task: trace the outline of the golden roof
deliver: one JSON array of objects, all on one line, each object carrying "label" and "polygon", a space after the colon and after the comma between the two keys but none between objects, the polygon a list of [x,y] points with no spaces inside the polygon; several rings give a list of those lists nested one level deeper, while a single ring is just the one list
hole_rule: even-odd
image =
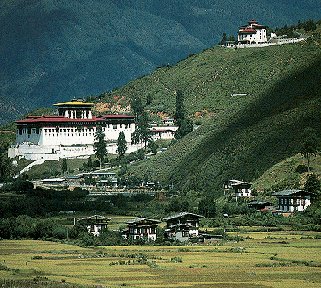
[{"label": "golden roof", "polygon": [[76,100],[76,101],[63,102],[54,104],[52,105],[56,106],[92,106],[95,104],[91,102],[85,102]]}]

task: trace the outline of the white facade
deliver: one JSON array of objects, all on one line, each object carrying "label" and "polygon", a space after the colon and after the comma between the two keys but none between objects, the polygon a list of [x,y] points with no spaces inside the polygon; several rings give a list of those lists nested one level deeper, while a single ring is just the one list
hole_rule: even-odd
[{"label": "white facade", "polygon": [[247,182],[231,179],[233,180],[228,180],[224,185],[224,189],[227,190],[232,190],[234,191],[234,195],[236,198],[241,197],[251,197],[251,186],[252,184]]},{"label": "white facade", "polygon": [[238,197],[251,197],[251,189],[249,188],[240,188],[235,191],[235,196]]},{"label": "white facade", "polygon": [[169,140],[174,139],[175,133],[177,131],[178,127],[176,126],[157,126],[155,127],[151,127],[150,129],[152,137],[153,140],[155,141],[160,139]]},{"label": "white facade", "polygon": [[238,34],[238,43],[243,44],[259,44],[266,43],[267,41],[267,31],[265,26],[258,24],[258,22],[254,20],[250,20],[252,21],[249,21],[247,26],[243,26],[239,29]]},{"label": "white facade", "polygon": [[133,235],[130,237],[134,240],[143,239],[145,239],[149,241],[155,241],[157,236],[156,235],[156,230],[150,227],[146,228],[130,228],[133,229],[129,231],[130,235]]},{"label": "white facade", "polygon": [[127,222],[128,226],[128,231],[124,236],[125,238],[134,240],[145,239],[149,241],[155,241],[157,236],[156,232],[157,230],[157,226],[160,222],[160,221],[153,219],[141,218],[137,218],[137,219]]},{"label": "white facade", "polygon": [[100,117],[93,117],[91,111],[92,103],[88,103],[76,100],[70,102],[54,104],[58,107],[59,116],[30,116],[25,119],[17,121],[16,143],[13,147],[9,148],[8,154],[10,158],[19,157],[34,160],[44,159],[45,160],[56,160],[63,158],[87,157],[95,153],[93,145],[95,141],[96,127],[100,124],[105,135],[105,139],[107,142],[107,149],[108,153],[116,153],[117,147],[117,141],[120,132],[124,132],[127,143],[128,152],[136,151],[142,145],[131,145],[131,135],[135,130],[134,116],[125,115],[108,115]]},{"label": "white facade", "polygon": [[164,219],[166,222],[166,226],[165,233],[168,238],[173,239],[180,241],[188,241],[188,240],[193,238],[197,238],[199,234],[199,219],[204,217],[203,216],[187,212],[183,212]]},{"label": "white facade", "polygon": [[86,228],[87,232],[92,234],[95,236],[99,236],[102,231],[107,228],[108,222],[112,219],[102,216],[98,215],[94,215],[94,216],[89,217],[76,220],[75,218],[74,223],[75,226],[76,224],[76,223]]},{"label": "white facade", "polygon": [[304,211],[307,207],[311,205],[311,200],[310,193],[306,192],[302,190],[298,190],[292,189],[294,190],[285,190],[273,193],[272,195],[277,197],[278,199],[278,208],[283,212],[300,212]]}]

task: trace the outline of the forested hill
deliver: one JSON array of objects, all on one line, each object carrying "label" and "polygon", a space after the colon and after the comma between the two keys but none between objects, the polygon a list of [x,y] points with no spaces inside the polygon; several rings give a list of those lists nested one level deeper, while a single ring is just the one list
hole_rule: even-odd
[{"label": "forested hill", "polygon": [[261,48],[231,49],[216,47],[192,56],[172,67],[164,67],[147,76],[130,83],[114,93],[119,95],[135,97],[143,97],[143,103],[149,95],[153,95],[152,103],[146,108],[157,111],[163,104],[167,113],[173,113],[175,104],[175,90],[179,89],[184,93],[186,106],[190,117],[194,117],[196,122],[203,121],[203,125],[171,147],[166,153],[159,154],[154,158],[132,169],[130,173],[138,173],[142,176],[147,175],[153,179],[166,182],[172,182],[182,189],[200,191],[204,193],[216,194],[221,190],[222,184],[227,179],[241,179],[251,182],[275,164],[299,151],[302,140],[302,132],[306,126],[314,128],[321,136],[321,73],[321,46],[319,41],[310,40],[301,43]]},{"label": "forested hill", "polygon": [[152,1],[146,0],[133,1],[111,0],[107,1],[99,0],[90,1],[82,0],[31,0],[27,1],[13,0],[9,1],[0,1],[0,123],[11,120],[33,108],[41,106],[51,106],[52,103],[69,99],[73,97],[84,97],[97,94],[123,84],[141,75],[147,74],[156,67],[169,63],[171,64],[218,42],[223,32],[236,34],[237,28],[251,18],[255,18],[264,24],[274,27],[310,18],[317,19],[321,8],[321,2],[317,0],[294,1],[278,0],[237,1],[231,0],[219,0],[215,1],[201,0]]}]

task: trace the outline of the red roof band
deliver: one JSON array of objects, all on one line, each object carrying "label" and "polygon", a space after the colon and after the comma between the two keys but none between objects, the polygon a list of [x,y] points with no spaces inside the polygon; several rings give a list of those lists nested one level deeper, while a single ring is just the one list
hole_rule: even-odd
[{"label": "red roof band", "polygon": [[77,122],[79,123],[90,122],[92,123],[104,121],[111,119],[134,119],[134,116],[129,115],[113,114],[109,114],[111,115],[106,115],[98,117],[93,117],[92,119],[74,118],[69,118],[61,116],[28,116],[27,118],[20,120],[16,121],[17,124],[41,123],[73,123]]},{"label": "red roof band", "polygon": [[239,29],[239,34],[252,34],[258,32],[256,30],[251,28],[246,28],[248,29],[240,30]]}]

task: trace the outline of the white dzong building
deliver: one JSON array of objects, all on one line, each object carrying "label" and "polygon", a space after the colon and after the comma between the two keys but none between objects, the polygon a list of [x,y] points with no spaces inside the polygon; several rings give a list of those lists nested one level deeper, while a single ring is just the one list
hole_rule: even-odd
[{"label": "white dzong building", "polygon": [[95,103],[89,103],[82,100],[73,100],[69,102],[54,104],[58,109],[58,116],[29,116],[25,119],[16,121],[17,126],[16,137],[16,143],[13,147],[9,148],[8,155],[12,158],[17,157],[32,160],[57,160],[61,158],[66,158],[87,157],[94,154],[94,147],[96,128],[98,125],[102,126],[105,138],[108,144],[107,149],[108,153],[116,153],[117,145],[117,141],[120,131],[124,132],[128,148],[127,152],[132,152],[139,148],[131,144],[131,135],[135,130],[135,122],[134,116],[128,115],[108,115],[96,117],[92,115],[92,108]]},{"label": "white dzong building", "polygon": [[239,28],[238,35],[238,44],[262,44],[267,42],[267,30],[266,26],[260,25],[256,20],[252,20],[248,22],[248,25],[243,26]]}]

